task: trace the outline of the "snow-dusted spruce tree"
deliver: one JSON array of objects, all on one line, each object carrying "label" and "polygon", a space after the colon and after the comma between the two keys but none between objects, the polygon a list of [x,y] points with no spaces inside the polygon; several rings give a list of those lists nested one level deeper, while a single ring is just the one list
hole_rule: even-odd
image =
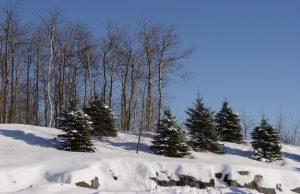
[{"label": "snow-dusted spruce tree", "polygon": [[223,149],[221,145],[217,142],[218,138],[216,133],[216,129],[214,121],[213,112],[204,106],[203,99],[198,97],[195,102],[193,108],[188,108],[186,112],[188,115],[185,125],[189,131],[191,136],[190,143],[192,147],[195,151],[208,151],[220,154],[223,153]]},{"label": "snow-dusted spruce tree", "polygon": [[219,135],[219,139],[222,141],[237,143],[241,143],[243,137],[241,129],[240,120],[239,115],[233,111],[231,107],[228,105],[228,101],[226,100],[225,100],[221,109],[216,115],[215,120],[216,120],[217,128],[217,134]]},{"label": "snow-dusted spruce tree", "polygon": [[94,152],[94,149],[93,144],[91,140],[91,133],[93,129],[91,123],[92,125],[92,123],[89,116],[76,106],[72,105],[68,110],[63,111],[63,112],[60,117],[57,118],[57,128],[58,128],[64,131],[65,133],[58,136],[58,139],[61,143],[63,147],[62,149],[67,151],[88,152]]},{"label": "snow-dusted spruce tree", "polygon": [[95,99],[90,102],[88,106],[84,108],[85,113],[86,113],[90,116],[93,123],[92,125],[93,127],[93,135],[99,136],[100,137],[105,136],[109,136],[113,137],[117,136],[117,131],[115,125],[115,116],[111,109],[103,103],[101,99],[99,97],[95,97]]},{"label": "snow-dusted spruce tree", "polygon": [[169,109],[165,109],[163,118],[159,123],[157,129],[157,134],[153,139],[152,144],[150,147],[150,149],[153,153],[170,157],[183,157],[189,154],[188,150],[188,146],[186,144],[186,140],[184,136],[183,130],[181,128],[176,122]]},{"label": "snow-dusted spruce tree", "polygon": [[256,127],[251,134],[252,138],[252,142],[251,143],[253,150],[254,158],[260,160],[265,160],[269,162],[282,159],[281,148],[280,143],[279,134],[275,127],[271,126],[265,118],[263,116],[260,126]]}]

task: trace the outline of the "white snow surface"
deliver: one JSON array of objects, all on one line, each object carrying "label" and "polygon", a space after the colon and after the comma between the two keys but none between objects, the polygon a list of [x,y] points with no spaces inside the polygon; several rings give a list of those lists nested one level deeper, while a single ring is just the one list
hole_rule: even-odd
[{"label": "white snow surface", "polygon": [[[67,152],[56,149],[55,137],[62,132],[58,129],[16,124],[0,124],[0,193],[32,194],[105,194],[122,193],[183,194],[192,194],[197,193],[201,194],[238,193],[259,193],[253,190],[227,187],[223,180],[224,174],[228,174],[230,179],[235,180],[242,184],[251,182],[255,175],[263,175],[262,187],[275,188],[277,184],[281,184],[283,191],[278,193],[294,193],[289,190],[300,187],[300,148],[284,145],[282,151],[285,159],[272,163],[265,163],[251,159],[251,147],[248,141],[241,145],[230,143],[224,143],[226,154],[220,155],[209,153],[200,153],[191,151],[191,156],[182,159],[159,156],[149,153],[148,147],[151,143],[152,135],[148,134],[143,135],[139,154],[136,154],[136,148],[137,136],[133,133],[119,132],[117,138],[108,138],[101,141],[94,139],[96,153]],[[148,177],[156,177],[161,180],[178,180],[179,175],[188,175],[205,182],[215,178],[216,188],[199,189],[188,187],[160,187]],[[82,181],[89,183],[95,177],[99,178],[100,187],[96,190],[78,187],[74,184]],[[239,175],[238,171],[249,171],[251,175],[245,176]],[[222,179],[216,179],[214,174],[221,172],[223,175]]]}]

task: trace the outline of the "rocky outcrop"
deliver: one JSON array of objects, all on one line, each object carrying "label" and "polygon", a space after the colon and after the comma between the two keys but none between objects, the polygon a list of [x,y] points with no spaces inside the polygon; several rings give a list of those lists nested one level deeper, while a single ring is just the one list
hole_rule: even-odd
[{"label": "rocky outcrop", "polygon": [[215,185],[214,179],[212,179],[208,182],[203,182],[194,178],[194,177],[183,175],[179,175],[179,179],[178,181],[174,180],[172,180],[168,177],[169,180],[160,180],[156,177],[150,177],[150,179],[155,181],[157,184],[157,185],[166,187],[173,186],[186,186],[195,187],[201,189],[208,187],[214,187]]},{"label": "rocky outcrop", "polygon": [[[158,173],[156,173],[157,177],[151,177],[150,179],[156,181],[157,185],[165,187],[176,186],[186,186],[195,187],[201,189],[208,187],[214,187],[215,185],[215,181],[216,180],[212,179],[208,182],[205,182],[198,180],[193,177],[185,175],[179,175],[179,180],[173,180],[168,177],[168,180],[159,180],[158,175]],[[241,184],[235,180],[233,180],[229,179],[229,174],[225,174],[223,180],[223,182],[227,183],[227,185],[231,187],[246,188],[260,192],[266,194],[276,194],[276,190],[281,191],[282,191],[281,186],[282,185],[278,184],[277,183],[276,188],[266,188],[261,186],[262,184],[263,176],[259,175],[255,175],[253,180],[250,182],[245,184]],[[247,171],[239,171],[238,173],[241,175],[245,176],[251,174]],[[220,180],[223,176],[223,174],[221,173],[215,173],[215,177]],[[300,189],[300,188],[295,189],[298,191],[297,189]]]},{"label": "rocky outcrop", "polygon": [[[281,184],[276,184],[276,188],[270,188],[262,187],[263,176],[259,175],[255,175],[252,181],[248,183],[242,184],[235,180],[231,180],[229,174],[215,173],[216,182],[217,181],[222,181],[231,187],[243,188],[247,188],[253,190],[266,194],[276,194],[276,190],[282,192]],[[155,181],[158,185],[163,187],[180,186],[186,186],[195,187],[201,189],[203,189],[207,187],[215,187],[215,179],[212,179],[208,182],[201,181],[191,176],[184,175],[180,175],[178,176],[179,180],[172,180],[170,177],[166,176],[165,172],[161,171],[165,176],[164,180],[160,180],[159,173],[156,173],[156,177],[150,177],[151,180]],[[95,177],[92,181],[91,179],[91,184],[89,184],[85,182],[79,182],[75,184],[80,187],[95,189],[98,189],[100,185],[99,182],[98,177]],[[243,176],[247,176],[251,173],[248,171],[238,171],[239,174]],[[300,187],[290,190],[296,193],[300,194]],[[118,177],[114,176],[113,179],[118,180]]]},{"label": "rocky outcrop", "polygon": [[99,182],[98,177],[95,177],[92,181],[91,179],[91,184],[89,184],[83,181],[82,182],[78,182],[74,185],[81,187],[93,189],[98,189],[100,185]]},{"label": "rocky outcrop", "polygon": [[276,190],[273,188],[266,188],[261,186],[262,184],[263,177],[260,175],[255,175],[253,180],[249,183],[247,183],[243,185],[239,184],[237,181],[228,179],[228,175],[229,177],[228,173],[224,178],[224,183],[225,181],[228,185],[229,186],[241,188],[248,188],[252,190],[255,190],[262,193],[267,194],[276,194]]}]

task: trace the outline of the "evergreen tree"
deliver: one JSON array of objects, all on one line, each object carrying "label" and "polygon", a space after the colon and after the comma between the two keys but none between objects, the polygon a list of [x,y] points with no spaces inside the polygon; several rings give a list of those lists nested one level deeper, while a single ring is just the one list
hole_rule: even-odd
[{"label": "evergreen tree", "polygon": [[89,105],[83,109],[90,116],[93,123],[92,125],[93,127],[93,135],[100,136],[100,137],[105,136],[109,136],[113,137],[117,136],[117,131],[115,125],[115,118],[114,114],[110,108],[104,104],[100,98],[96,97],[95,100],[91,101]]},{"label": "evergreen tree", "polygon": [[159,123],[157,129],[157,133],[158,133],[153,139],[151,147],[150,145],[150,150],[152,150],[155,154],[162,155],[170,157],[183,157],[189,154],[188,150],[188,146],[186,144],[186,140],[184,136],[183,132],[180,126],[176,123],[175,119],[176,118],[171,115],[170,109],[166,109],[164,112],[164,117]]},{"label": "evergreen tree", "polygon": [[90,121],[90,117],[81,110],[76,107],[77,106],[72,105],[68,112],[68,110],[63,111],[62,115],[58,118],[57,119],[57,128],[58,128],[64,131],[65,133],[58,136],[59,141],[61,142],[63,146],[63,150],[69,151],[88,152],[94,152],[93,144],[91,140],[91,136],[90,134],[92,131],[92,122]]},{"label": "evergreen tree", "polygon": [[282,159],[281,148],[281,147],[279,143],[280,142],[279,138],[279,134],[275,127],[271,126],[265,118],[263,116],[260,126],[256,127],[251,134],[252,138],[252,140],[251,144],[253,148],[253,153],[255,158],[258,159],[265,159],[270,162],[276,160],[278,160]]},{"label": "evergreen tree", "polygon": [[243,136],[241,130],[239,115],[235,113],[234,112],[230,106],[229,108],[228,102],[226,99],[223,103],[222,109],[217,113],[216,118],[217,128],[217,132],[221,141],[231,142],[236,143],[241,143]]},{"label": "evergreen tree", "polygon": [[189,131],[190,131],[191,137],[190,143],[194,150],[199,151],[208,151],[216,153],[223,153],[223,149],[221,145],[217,142],[218,140],[216,132],[216,129],[214,121],[213,114],[209,109],[204,106],[203,99],[198,97],[195,102],[194,104],[194,108],[188,108],[186,112],[188,115],[188,117],[185,124]]}]

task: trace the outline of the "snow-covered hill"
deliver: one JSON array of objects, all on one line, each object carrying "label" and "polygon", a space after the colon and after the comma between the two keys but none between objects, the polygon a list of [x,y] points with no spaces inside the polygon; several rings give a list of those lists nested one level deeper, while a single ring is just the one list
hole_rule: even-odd
[{"label": "snow-covered hill", "polygon": [[[211,193],[258,193],[257,191],[246,188],[240,188],[228,187],[228,179],[233,187],[235,184],[246,185],[258,177],[261,188],[275,188],[277,193],[294,193],[290,190],[300,187],[300,147],[283,146],[284,160],[274,163],[265,163],[249,159],[251,155],[251,148],[249,144],[238,145],[225,142],[226,154],[220,155],[209,153],[200,153],[192,152],[190,158],[180,159],[154,155],[148,152],[148,146],[151,140],[151,134],[143,136],[140,154],[135,153],[137,138],[135,134],[127,133],[118,133],[118,137],[94,142],[97,149],[96,153],[82,153],[62,151],[55,149],[56,144],[55,137],[61,132],[56,129],[14,124],[0,125],[0,193],[35,194],[73,194],[122,193]],[[215,188],[198,189],[193,187],[161,187],[156,184],[167,184],[171,182],[180,182],[183,176],[208,185],[213,180]],[[78,187],[75,183],[82,182],[89,183],[98,176],[100,186],[97,190]]]}]

